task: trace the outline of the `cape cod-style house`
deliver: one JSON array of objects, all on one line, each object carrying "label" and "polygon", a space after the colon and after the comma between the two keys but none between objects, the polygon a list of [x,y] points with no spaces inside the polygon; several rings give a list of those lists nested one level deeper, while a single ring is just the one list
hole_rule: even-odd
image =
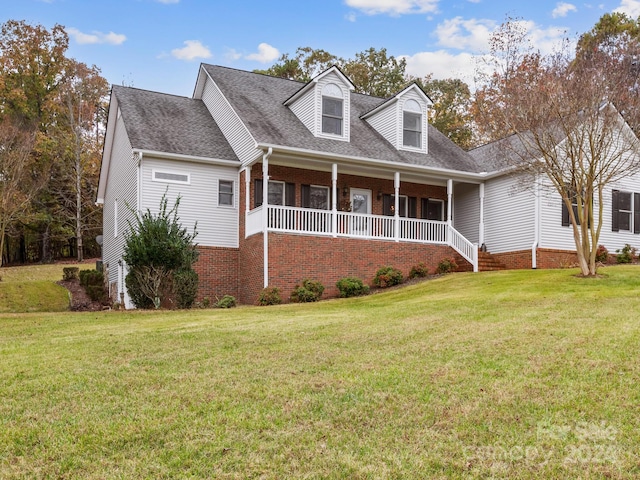
[{"label": "cape cod-style house", "polygon": [[[200,277],[200,297],[235,296],[242,303],[253,303],[264,286],[279,286],[285,298],[305,277],[323,282],[329,296],[336,294],[335,281],[353,275],[369,282],[380,265],[393,265],[407,274],[412,266],[422,262],[433,268],[443,259],[454,257],[467,270],[480,271],[490,255],[479,251],[479,245],[510,267],[543,268],[558,266],[575,250],[570,229],[562,224],[562,203],[558,195],[514,188],[517,181],[497,167],[490,149],[462,150],[427,122],[431,99],[414,83],[387,100],[355,93],[351,81],[336,67],[329,68],[307,84],[203,63],[200,67],[192,99],[115,85],[112,92],[97,201],[104,205],[103,257],[112,296],[129,304],[124,280],[127,270],[122,260],[124,235],[135,212],[157,209],[165,193],[171,202],[180,195],[179,217],[188,229],[197,223],[199,258],[196,269]],[[618,215],[629,215],[629,224],[605,237],[609,249],[621,248],[626,242],[640,248],[640,180],[634,177],[615,189],[630,194],[631,206]]]}]

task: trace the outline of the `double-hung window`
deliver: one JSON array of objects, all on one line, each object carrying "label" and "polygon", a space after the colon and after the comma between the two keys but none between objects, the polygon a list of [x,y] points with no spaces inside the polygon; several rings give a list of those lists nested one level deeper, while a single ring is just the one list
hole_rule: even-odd
[{"label": "double-hung window", "polygon": [[323,210],[327,210],[330,209],[329,200],[329,188],[325,186],[311,185],[301,185],[302,203],[302,207],[307,208]]},{"label": "double-hung window", "polygon": [[233,192],[233,188],[234,182],[226,180],[219,180],[218,187],[218,204],[225,206],[234,206]]},{"label": "double-hung window", "polygon": [[636,193],[614,190],[612,192],[612,231],[629,231],[637,234],[640,233],[640,193]]},{"label": "double-hung window", "polygon": [[328,84],[323,88],[322,95],[322,126],[321,124],[322,133],[340,136],[343,136],[343,122],[344,114],[342,90],[336,84]]},{"label": "double-hung window", "polygon": [[422,112],[419,104],[414,100],[408,100],[405,104],[403,112],[403,146],[420,149],[422,148]]}]

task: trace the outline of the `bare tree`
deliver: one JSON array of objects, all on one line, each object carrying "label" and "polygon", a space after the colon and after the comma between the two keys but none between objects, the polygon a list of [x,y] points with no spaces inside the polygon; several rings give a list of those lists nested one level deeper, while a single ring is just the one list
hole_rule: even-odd
[{"label": "bare tree", "polygon": [[29,210],[32,200],[44,184],[43,176],[39,174],[32,152],[36,141],[36,133],[34,128],[30,128],[14,123],[7,117],[0,121],[0,266],[2,265],[7,231],[17,220],[24,218]]},{"label": "bare tree", "polygon": [[640,142],[615,107],[616,99],[624,93],[625,84],[616,85],[606,70],[610,63],[599,61],[598,57],[576,61],[567,42],[556,52],[546,56],[532,50],[526,43],[526,35],[514,34],[514,25],[507,22],[497,33],[492,45],[494,58],[506,58],[500,63],[504,69],[491,75],[477,93],[475,110],[478,122],[484,126],[487,137],[495,138],[506,133],[512,135],[509,141],[498,142],[506,149],[501,153],[513,169],[544,176],[561,197],[569,213],[580,268],[584,276],[596,275],[596,253],[603,220],[603,200],[605,191],[614,183],[638,172],[640,165]]}]

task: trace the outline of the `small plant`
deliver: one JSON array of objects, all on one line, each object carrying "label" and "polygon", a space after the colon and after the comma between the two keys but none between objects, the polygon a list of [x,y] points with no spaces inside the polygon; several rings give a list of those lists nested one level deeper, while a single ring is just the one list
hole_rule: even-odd
[{"label": "small plant", "polygon": [[178,308],[185,309],[191,308],[195,302],[199,284],[199,278],[197,273],[192,268],[177,270],[173,275],[173,287]]},{"label": "small plant", "polygon": [[282,300],[281,301],[280,290],[278,287],[265,287],[261,292],[258,298],[258,305],[263,306],[276,305],[281,304]]},{"label": "small plant", "polygon": [[604,245],[599,245],[597,248],[595,258],[596,262],[605,263],[607,263],[608,259],[609,252],[608,251]]},{"label": "small plant", "polygon": [[237,306],[237,303],[236,298],[230,295],[224,295],[223,297],[216,302],[215,306],[218,308],[232,308]]},{"label": "small plant", "polygon": [[397,285],[402,283],[404,279],[401,271],[400,270],[390,266],[385,266],[378,269],[373,280],[373,284],[381,288],[385,288]]},{"label": "small plant", "polygon": [[104,301],[106,298],[106,294],[104,284],[104,278],[102,273],[96,270],[90,270],[80,270],[78,273],[78,277],[87,294],[92,301]]},{"label": "small plant", "polygon": [[429,274],[428,268],[426,264],[424,263],[419,263],[411,268],[409,275],[409,278],[420,278],[427,277]]},{"label": "small plant", "polygon": [[297,285],[293,291],[290,298],[292,302],[299,303],[315,302],[319,300],[324,290],[324,286],[318,281],[306,279],[302,281],[302,285]]},{"label": "small plant", "polygon": [[456,270],[458,266],[454,259],[450,258],[445,258],[439,262],[436,271],[439,274],[443,274],[450,273]]},{"label": "small plant", "polygon": [[625,246],[621,250],[619,249],[616,250],[617,255],[616,259],[617,263],[622,264],[627,264],[633,262],[637,255],[636,248],[626,243]]},{"label": "small plant", "polygon": [[366,295],[369,293],[369,286],[364,284],[359,278],[351,277],[346,277],[339,280],[336,285],[340,293],[340,297],[345,298]]},{"label": "small plant", "polygon": [[63,270],[63,280],[66,281],[76,280],[79,279],[79,268],[77,267],[64,267]]},{"label": "small plant", "polygon": [[196,308],[205,309],[210,308],[212,304],[211,303],[211,299],[207,296],[205,296],[202,300],[195,303]]}]

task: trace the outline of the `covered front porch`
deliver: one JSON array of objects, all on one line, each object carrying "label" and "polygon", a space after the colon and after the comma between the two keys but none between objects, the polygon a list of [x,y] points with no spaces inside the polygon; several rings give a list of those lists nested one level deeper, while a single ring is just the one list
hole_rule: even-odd
[{"label": "covered front porch", "polygon": [[[244,169],[245,191],[245,239],[256,234],[269,232],[330,238],[349,238],[371,241],[375,240],[446,246],[451,247],[472,266],[473,271],[478,271],[478,244],[471,242],[455,228],[452,216],[454,179],[421,172],[421,167],[410,165],[392,171],[388,166],[347,164],[305,159],[303,170],[298,157],[279,154],[270,159],[272,153],[266,152],[262,159],[262,171],[251,168]],[[482,222],[479,218],[480,238],[482,240]]]}]

